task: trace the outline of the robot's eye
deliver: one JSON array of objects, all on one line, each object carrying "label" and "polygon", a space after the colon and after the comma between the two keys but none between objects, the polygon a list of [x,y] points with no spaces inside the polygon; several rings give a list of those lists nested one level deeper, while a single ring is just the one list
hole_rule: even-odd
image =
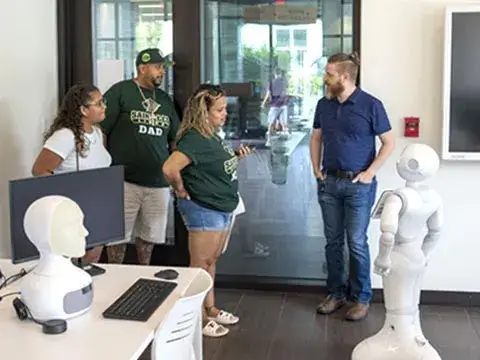
[{"label": "robot's eye", "polygon": [[418,161],[414,159],[410,159],[409,161],[408,159],[408,167],[410,170],[414,170],[414,171],[418,170],[419,166],[419,165]]}]

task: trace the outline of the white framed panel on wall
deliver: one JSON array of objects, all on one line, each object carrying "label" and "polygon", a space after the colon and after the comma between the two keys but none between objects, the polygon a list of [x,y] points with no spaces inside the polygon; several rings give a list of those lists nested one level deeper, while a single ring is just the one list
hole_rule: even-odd
[{"label": "white framed panel on wall", "polygon": [[480,6],[448,6],[445,11],[443,89],[443,104],[442,159],[446,160],[469,161],[480,161],[480,100],[480,70],[477,70],[480,62],[480,13]]}]

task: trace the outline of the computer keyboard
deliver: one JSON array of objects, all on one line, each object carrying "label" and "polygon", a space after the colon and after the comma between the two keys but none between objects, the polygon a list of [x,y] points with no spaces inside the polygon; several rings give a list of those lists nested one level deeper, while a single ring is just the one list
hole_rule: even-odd
[{"label": "computer keyboard", "polygon": [[158,280],[139,278],[135,283],[115,300],[113,304],[108,307],[103,313],[104,318],[146,322],[156,310],[174,290],[177,285],[177,283]]}]

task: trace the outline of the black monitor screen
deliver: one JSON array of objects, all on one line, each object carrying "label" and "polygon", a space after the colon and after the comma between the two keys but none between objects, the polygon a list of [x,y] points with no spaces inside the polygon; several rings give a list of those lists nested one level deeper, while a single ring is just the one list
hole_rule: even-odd
[{"label": "black monitor screen", "polygon": [[84,213],[84,225],[90,233],[87,237],[87,248],[93,247],[120,240],[125,237],[124,214],[124,171],[123,166],[113,166],[108,168],[104,168],[46,176],[35,177],[10,181],[10,221],[12,256],[12,263],[18,263],[35,259],[39,256],[35,247],[26,236],[23,225],[25,212],[34,201],[42,197],[50,195],[60,195],[68,197],[77,203]]},{"label": "black monitor screen", "polygon": [[480,38],[480,12],[472,13],[453,13],[452,20],[451,43],[451,73],[450,96],[450,123],[449,152],[476,152],[480,151]]}]

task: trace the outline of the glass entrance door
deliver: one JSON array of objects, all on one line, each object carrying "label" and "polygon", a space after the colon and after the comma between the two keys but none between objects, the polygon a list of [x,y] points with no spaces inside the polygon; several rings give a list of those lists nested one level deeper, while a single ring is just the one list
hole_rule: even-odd
[{"label": "glass entrance door", "polygon": [[[285,16],[273,18],[266,0],[261,12],[252,7],[252,1],[206,0],[204,4],[203,25],[203,81],[222,84],[228,93],[228,119],[223,131],[234,146],[244,143],[256,148],[255,154],[242,161],[239,169],[240,193],[247,211],[236,219],[228,250],[222,257],[217,268],[219,275],[259,276],[317,280],[325,278],[324,251],[325,243],[321,213],[317,200],[317,190],[310,163],[309,142],[316,102],[323,96],[323,70],[328,56],[339,51],[352,52],[352,3],[344,0],[284,1],[287,6],[306,6],[303,23],[297,15],[289,24]],[[280,96],[284,100],[277,103]]]}]

